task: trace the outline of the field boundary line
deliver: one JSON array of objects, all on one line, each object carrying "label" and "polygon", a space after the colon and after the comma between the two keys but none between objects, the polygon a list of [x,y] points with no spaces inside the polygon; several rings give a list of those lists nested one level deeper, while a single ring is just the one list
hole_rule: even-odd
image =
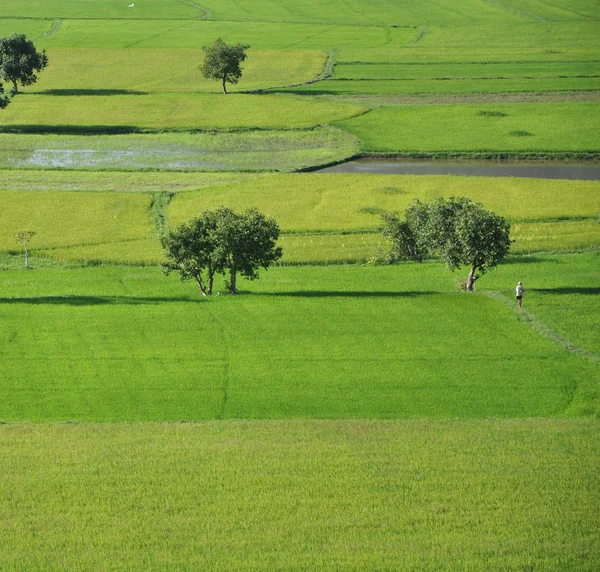
[{"label": "field boundary line", "polygon": [[224,345],[224,359],[225,365],[224,378],[222,388],[223,397],[220,409],[217,413],[216,420],[223,420],[224,418],[229,398],[229,390],[231,383],[231,357],[229,349],[229,341],[225,332],[225,328],[220,318],[208,308],[206,309],[218,326],[219,333]]},{"label": "field boundary line", "polygon": [[481,294],[491,299],[499,302],[509,308],[520,318],[519,321],[527,323],[535,332],[560,346],[564,349],[600,366],[600,355],[575,345],[566,338],[546,325],[531,313],[524,309],[519,309],[514,301],[497,290],[489,290],[487,291],[482,291]]},{"label": "field boundary line", "polygon": [[181,0],[182,3],[197,9],[202,13],[203,17],[198,19],[207,20],[211,20],[212,18],[212,13],[206,8],[190,0]]},{"label": "field boundary line", "polygon": [[412,45],[414,45],[420,42],[429,32],[429,27],[427,26],[423,26],[422,28],[421,26],[419,33],[416,37],[414,41],[413,40]]},{"label": "field boundary line", "polygon": [[483,0],[492,6],[497,8],[517,15],[522,17],[531,19],[538,22],[546,22],[547,20],[541,16],[537,16],[528,12],[507,6],[498,0]]},{"label": "field boundary line", "polygon": [[45,31],[36,38],[36,40],[41,40],[46,39],[55,33],[58,32],[62,24],[62,18],[57,18],[52,21],[51,27]]}]

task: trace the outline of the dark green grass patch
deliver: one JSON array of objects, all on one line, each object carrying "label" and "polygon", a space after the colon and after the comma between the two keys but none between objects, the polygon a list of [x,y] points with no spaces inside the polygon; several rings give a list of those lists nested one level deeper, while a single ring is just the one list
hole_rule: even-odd
[{"label": "dark green grass patch", "polygon": [[596,421],[519,421],[412,421],[408,422],[324,421],[231,422],[194,424],[20,425],[0,426],[1,473],[0,560],[3,569],[105,568],[106,564],[128,570],[169,569],[266,570],[447,569],[452,557],[452,567],[473,570],[525,569],[539,567],[549,570],[597,570],[600,556],[596,540],[600,484],[598,476],[600,430]]},{"label": "dark green grass patch", "polygon": [[350,418],[543,417],[567,415],[578,391],[584,392],[586,414],[597,412],[598,366],[571,353],[522,324],[510,309],[490,298],[460,293],[454,276],[437,263],[388,267],[277,268],[263,273],[259,282],[241,285],[242,295],[202,299],[194,285],[164,278],[158,269],[114,268],[55,269],[0,273],[0,305],[4,326],[0,334],[0,357],[3,381],[0,393],[0,419],[37,421],[80,420],[94,421],[189,420],[224,418]]}]

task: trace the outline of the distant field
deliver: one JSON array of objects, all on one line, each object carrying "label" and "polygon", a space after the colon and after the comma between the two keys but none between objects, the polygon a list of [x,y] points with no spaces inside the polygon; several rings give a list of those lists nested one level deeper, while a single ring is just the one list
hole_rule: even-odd
[{"label": "distant field", "polygon": [[354,116],[363,112],[364,108],[348,104],[310,100],[306,98],[277,95],[264,96],[236,94],[197,94],[107,95],[64,96],[32,95],[18,95],[0,116],[0,130],[49,131],[58,130],[86,132],[90,130],[107,131],[115,130],[162,129],[300,128],[310,127]]},{"label": "distant field", "polygon": [[[45,92],[58,95],[109,95],[113,92],[206,92],[221,93],[220,81],[205,80],[197,67],[204,61],[202,49],[190,50],[148,49],[130,50],[105,48],[99,49],[78,48],[74,49],[54,49],[47,51],[51,64],[34,86],[26,88],[26,92]],[[242,65],[243,75],[239,83],[227,86],[229,92],[300,83],[314,78],[322,72],[326,62],[326,53],[316,50],[249,50],[247,61]],[[280,65],[282,60],[286,62],[285,66]]]},{"label": "distant field", "polygon": [[[60,169],[77,169],[98,170],[103,169],[136,170],[144,169],[225,171],[230,170],[266,170],[289,171],[342,160],[356,154],[360,143],[350,134],[332,128],[317,128],[309,130],[285,130],[247,131],[227,133],[180,133],[109,135],[90,135],[86,136],[66,135],[0,134],[0,168]],[[78,177],[71,177],[72,182]]]},{"label": "distant field", "polygon": [[349,130],[362,140],[366,151],[450,151],[454,152],[493,151],[523,152],[528,151],[598,151],[600,147],[600,106],[595,103],[573,103],[569,104],[522,104],[439,106],[411,106],[380,108],[360,117],[337,123],[340,127]]},{"label": "distant field", "polygon": [[[434,262],[390,267],[279,268],[263,272],[260,281],[239,286],[250,294],[202,299],[194,285],[162,277],[159,269],[109,268],[52,269],[0,274],[1,304],[5,325],[0,333],[4,381],[0,393],[0,419],[30,421],[86,420],[90,421],[193,420],[223,418],[352,418],[541,417],[570,415],[572,403],[576,414],[598,412],[598,366],[566,351],[516,319],[514,311],[487,297],[462,294],[454,284],[456,277]],[[553,286],[578,287],[578,278],[565,263]],[[512,265],[513,277],[522,276],[519,263]],[[471,364],[477,374],[465,375],[465,364]],[[596,263],[588,254],[588,266]],[[482,278],[481,289],[490,282]]]},{"label": "distant field", "polygon": [[600,483],[598,477],[598,422],[579,420],[425,421],[287,421],[181,424],[3,425],[0,429],[2,519],[0,523],[0,561],[5,569],[64,568],[66,560],[88,570],[102,568],[109,562],[116,568],[133,570],[189,568],[219,570],[237,568],[263,570],[305,568],[324,570],[377,569],[447,569],[449,553],[456,568],[473,570],[539,567],[549,570],[595,571],[600,564],[596,538]]}]

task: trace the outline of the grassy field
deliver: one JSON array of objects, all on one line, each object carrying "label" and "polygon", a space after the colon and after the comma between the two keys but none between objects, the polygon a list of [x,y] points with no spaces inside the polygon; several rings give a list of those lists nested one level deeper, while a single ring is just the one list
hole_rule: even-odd
[{"label": "grassy field", "polygon": [[597,151],[600,147],[599,105],[595,103],[572,103],[568,104],[520,104],[441,106],[411,106],[378,108],[360,117],[337,124],[362,139],[366,151],[434,152],[438,151],[453,152],[524,152]]},{"label": "grassy field", "polygon": [[597,537],[599,423],[587,421],[317,421],[238,422],[194,424],[10,425],[0,426],[0,453],[4,462],[0,478],[0,564],[4,570],[31,569],[104,568],[108,562],[115,568],[132,570],[165,569],[342,570],[361,569],[482,570],[523,569],[594,571],[600,564]]},{"label": "grassy field", "polygon": [[[598,0],[369,0],[137,0],[38,0],[0,1],[0,36],[24,32],[50,54],[50,66],[0,116],[0,570],[163,569],[260,570],[599,570],[600,265],[599,182],[465,177],[245,172],[303,169],[361,153],[573,157],[599,157],[600,32]],[[382,265],[387,246],[378,232],[383,211],[404,211],[411,200],[466,195],[511,221],[512,256],[477,282],[475,295],[459,290],[468,269],[450,273],[437,261]],[[228,296],[220,276],[214,286],[221,295],[203,299],[194,284],[162,275],[160,236],[188,218],[222,204],[238,210],[254,206],[279,220],[284,259],[253,282],[241,281],[239,297]],[[251,45],[240,83],[226,96],[198,73],[203,47],[217,38]],[[26,270],[16,232],[36,230],[30,245],[32,270]],[[523,310],[517,309],[513,290],[518,279],[526,286]]]},{"label": "grassy field", "polygon": [[0,116],[0,130],[45,131],[99,132],[174,129],[188,130],[193,129],[223,130],[232,129],[250,129],[305,128],[348,118],[364,112],[364,108],[349,104],[310,100],[306,98],[281,95],[270,95],[266,96],[234,94],[228,96],[213,94],[173,94],[165,93],[144,95],[118,94],[110,95],[89,95],[71,96],[19,95]]},{"label": "grassy field", "polygon": [[[74,49],[52,49],[47,52],[52,65],[40,77],[39,81],[26,91],[58,95],[78,94],[83,95],[106,94],[124,92],[206,92],[221,93],[221,82],[205,79],[198,68],[204,59],[202,49],[188,50],[150,49],[127,50],[111,48],[94,49],[78,48]],[[319,76],[325,65],[326,53],[318,50],[249,50],[247,62],[243,64],[243,74],[238,84],[227,86],[230,92],[286,85],[307,81]],[[283,59],[286,63],[285,67],[280,66]]]},{"label": "grassy field", "polygon": [[[73,135],[0,134],[0,168],[35,169],[137,170],[150,169],[189,171],[266,170],[291,171],[343,160],[358,153],[359,143],[353,136],[337,129],[324,127],[306,130],[281,130],[247,131],[223,133],[216,132],[107,135],[91,135],[84,137]],[[152,185],[150,176],[147,181]]]},{"label": "grassy field", "polygon": [[[520,321],[514,310],[486,296],[462,294],[455,285],[455,276],[433,263],[387,267],[278,268],[262,274],[261,281],[241,286],[250,295],[202,299],[194,285],[161,277],[159,269],[81,268],[10,272],[0,276],[4,322],[1,357],[4,367],[0,417],[5,421],[165,421],[231,418],[422,418],[543,417],[598,414],[598,366],[568,351]],[[554,288],[578,287],[578,277],[569,271],[568,259],[554,278]],[[581,255],[589,276],[597,265],[597,255]],[[511,266],[513,282],[527,270],[516,263]],[[473,375],[465,375],[465,363],[475,368]],[[482,279],[481,288],[486,288],[491,279]]]}]

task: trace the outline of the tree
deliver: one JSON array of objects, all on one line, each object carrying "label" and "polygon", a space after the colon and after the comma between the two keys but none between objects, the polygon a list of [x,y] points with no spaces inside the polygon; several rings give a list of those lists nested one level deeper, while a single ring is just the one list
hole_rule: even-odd
[{"label": "tree", "polygon": [[0,109],[3,109],[7,107],[10,102],[8,96],[4,95],[4,89],[2,83],[0,83]]},{"label": "tree", "polygon": [[178,272],[182,280],[195,279],[203,295],[212,295],[214,275],[218,273],[223,274],[229,270],[229,279],[227,285],[232,295],[237,293],[237,275],[239,274],[251,280],[258,278],[260,268],[267,268],[282,255],[282,248],[275,246],[279,235],[279,228],[275,219],[266,217],[255,209],[251,209],[240,215],[228,208],[222,206],[214,211],[204,211],[201,216],[185,223],[162,239],[162,244],[167,259],[163,266],[165,273]]},{"label": "tree", "polygon": [[223,267],[229,270],[230,277],[227,285],[232,295],[237,293],[237,273],[252,281],[259,277],[258,268],[266,269],[282,256],[282,249],[276,245],[280,230],[275,219],[266,217],[255,209],[250,209],[241,214],[237,214],[230,210],[221,207],[219,214],[221,218],[217,230],[217,247]]},{"label": "tree", "polygon": [[204,77],[210,79],[221,80],[223,93],[227,95],[226,83],[236,84],[241,77],[242,71],[240,65],[247,57],[245,51],[251,46],[238,43],[234,45],[229,45],[220,38],[218,38],[209,46],[204,46],[203,50],[205,54],[204,61],[199,67]]},{"label": "tree", "polygon": [[19,231],[15,236],[17,241],[23,244],[24,251],[25,255],[25,264],[26,268],[29,268],[29,263],[28,265],[29,257],[29,253],[27,248],[27,244],[37,233],[34,231]]},{"label": "tree", "polygon": [[449,199],[439,198],[428,204],[415,200],[407,209],[404,222],[400,220],[397,215],[383,215],[384,226],[383,233],[391,242],[390,260],[412,260],[420,262],[427,256],[438,255],[452,272],[465,264],[470,268],[465,287],[467,291],[472,291],[476,280],[482,275],[499,264],[508,253],[511,245],[510,234],[510,226],[505,219],[486,209],[479,203],[474,203],[466,197],[453,197]]},{"label": "tree", "polygon": [[217,217],[215,213],[210,211],[203,211],[200,217],[192,219],[161,239],[167,260],[162,265],[165,273],[169,274],[174,271],[178,272],[182,281],[194,279],[203,295],[212,295],[213,282],[215,273],[222,270],[221,262],[216,252],[217,243],[215,234],[217,223]]},{"label": "tree", "polygon": [[0,76],[3,80],[12,82],[13,86],[13,94],[18,94],[18,88],[17,82],[24,86],[31,85],[37,81],[36,71],[39,72],[48,65],[48,59],[45,49],[38,53],[32,41],[28,40],[24,34],[15,34],[9,37],[4,37],[0,39]]}]

